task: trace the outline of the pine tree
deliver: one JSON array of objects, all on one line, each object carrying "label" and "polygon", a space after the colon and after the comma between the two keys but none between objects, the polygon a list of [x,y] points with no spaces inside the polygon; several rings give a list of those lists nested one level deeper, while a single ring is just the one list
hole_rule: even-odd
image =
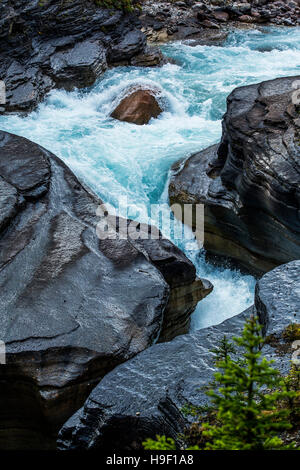
[{"label": "pine tree", "polygon": [[[280,401],[294,396],[294,392],[287,390],[277,371],[271,367],[271,362],[262,357],[261,350],[264,341],[261,335],[261,327],[256,317],[252,317],[246,322],[241,338],[233,338],[237,346],[243,350],[242,359],[233,359],[226,354],[226,358],[217,355],[217,365],[220,370],[215,375],[217,390],[213,390],[207,393],[211,396],[213,405],[217,408],[217,420],[220,425],[213,425],[207,424],[203,433],[210,441],[205,445],[207,450],[260,450],[284,448],[282,441],[278,436],[279,433],[291,427],[288,418],[289,412],[285,409],[277,408]],[[292,444],[290,448],[294,448]]]},{"label": "pine tree", "polygon": [[293,394],[289,394],[286,398],[285,402],[290,414],[290,420],[293,426],[299,426],[300,422],[300,367],[296,364],[292,364],[289,374],[283,379],[284,387],[288,392],[294,392]]},{"label": "pine tree", "polygon": [[[293,427],[289,421],[299,418],[299,370],[293,369],[287,378],[281,378],[279,372],[272,367],[272,362],[263,357],[261,351],[264,341],[261,332],[261,327],[257,318],[252,316],[246,322],[241,337],[233,339],[236,347],[224,336],[217,347],[213,351],[216,357],[216,364],[219,370],[215,374],[215,379],[208,394],[212,398],[213,423],[203,423],[203,416],[197,407],[186,406],[185,409],[192,410],[193,415],[198,414],[199,423],[194,423],[199,436],[200,447],[196,445],[189,449],[222,450],[243,450],[296,449],[294,442],[286,447],[277,435]],[[144,444],[144,449],[175,449],[175,442],[162,436],[156,436],[156,440],[148,439]],[[238,352],[242,353],[240,357],[236,357]],[[185,439],[190,440],[187,434]]]}]

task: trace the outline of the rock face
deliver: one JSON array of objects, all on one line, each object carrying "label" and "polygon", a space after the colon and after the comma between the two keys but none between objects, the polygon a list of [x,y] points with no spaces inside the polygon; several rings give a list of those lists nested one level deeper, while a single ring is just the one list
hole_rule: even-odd
[{"label": "rock face", "polygon": [[209,148],[190,157],[175,173],[170,182],[169,193],[171,203],[205,203],[205,247],[210,253],[232,257],[249,269],[258,273],[266,272],[275,266],[300,257],[300,221],[299,217],[300,203],[300,150],[299,139],[300,131],[299,108],[291,101],[296,92],[295,85],[299,82],[299,77],[283,78],[235,89],[228,98],[227,109],[223,122],[223,134],[221,144]]},{"label": "rock face", "polygon": [[204,44],[218,44],[225,39],[228,32],[228,27],[244,27],[250,24],[267,24],[293,26],[300,24],[300,14],[299,1],[281,0],[276,1],[260,0],[232,0],[228,2],[221,0],[203,0],[199,3],[195,0],[189,0],[172,2],[168,0],[145,0],[142,5],[142,13],[140,18],[143,26],[143,30],[150,42],[165,42],[170,40],[187,39],[197,39],[197,43]]},{"label": "rock face", "polygon": [[144,53],[144,63],[150,55],[150,62],[158,64],[161,60],[161,54],[156,51],[146,50],[146,37],[140,30],[140,23],[135,14],[124,14],[119,11],[100,8],[93,1],[75,0],[64,2],[53,0],[40,2],[35,0],[1,0],[0,5],[0,79],[6,81],[7,101],[5,109],[8,112],[32,110],[53,87],[63,87],[70,90],[76,87],[89,87],[107,66],[120,62],[129,64],[134,57]]},{"label": "rock face", "polygon": [[131,93],[123,99],[111,114],[112,117],[119,120],[140,125],[147,124],[151,118],[157,118],[161,114],[162,110],[159,105],[153,93],[153,91],[149,90],[138,90]]},{"label": "rock face", "polygon": [[167,240],[144,240],[122,239],[115,230],[115,239],[100,238],[99,218],[105,211],[95,213],[102,202],[78,181],[69,169],[50,152],[27,140],[4,132],[0,132],[0,338],[6,345],[6,366],[0,366],[0,448],[53,448],[57,430],[82,404],[93,387],[107,372],[149,346],[157,339],[172,339],[178,332],[187,331],[190,312],[200,298],[208,294],[212,288],[208,282],[195,279],[195,268],[180,250]]},{"label": "rock face", "polygon": [[[147,437],[154,437],[156,433],[165,434],[176,439],[178,433],[183,432],[189,418],[183,415],[180,410],[187,402],[199,406],[207,404],[209,399],[203,389],[212,380],[214,371],[214,357],[211,351],[225,334],[228,338],[241,334],[245,319],[256,310],[262,323],[265,327],[265,333],[273,338],[273,343],[264,345],[264,355],[269,359],[275,359],[275,365],[284,375],[288,372],[293,349],[291,341],[281,334],[292,323],[300,323],[300,260],[279,267],[265,275],[257,284],[255,300],[255,306],[219,325],[197,331],[196,333],[180,336],[168,343],[155,345],[123,364],[107,375],[93,391],[83,407],[65,424],[60,432],[58,444],[60,449],[99,449],[124,451],[140,448],[142,440]],[[283,346],[279,355],[277,349],[281,342]]]}]

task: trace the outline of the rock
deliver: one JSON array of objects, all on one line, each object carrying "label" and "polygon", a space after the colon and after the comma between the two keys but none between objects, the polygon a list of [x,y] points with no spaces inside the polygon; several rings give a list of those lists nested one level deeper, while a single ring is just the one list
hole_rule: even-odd
[{"label": "rock", "polygon": [[218,21],[223,22],[227,22],[229,19],[229,14],[225,11],[215,11],[213,14],[213,18]]},{"label": "rock", "polygon": [[189,158],[172,177],[169,188],[170,203],[205,203],[205,237],[204,246],[209,253],[231,257],[250,270],[260,274],[269,270],[278,265],[300,257],[300,225],[299,218],[300,198],[299,135],[298,112],[292,101],[295,91],[294,87],[300,76],[273,80],[254,85],[238,88],[232,92],[228,99],[227,111],[223,121],[223,134],[221,144],[202,151]]},{"label": "rock", "polygon": [[75,86],[80,88],[92,85],[100,74],[104,72],[107,66],[106,57],[106,50],[99,41],[93,41],[87,40],[82,42],[77,43],[72,47],[66,50],[57,52],[52,55],[50,59],[51,69],[50,75],[53,75],[53,79],[58,87],[61,87],[67,90],[72,90]]},{"label": "rock", "polygon": [[[129,65],[132,58],[146,52],[146,36],[140,31],[141,24],[136,13],[125,14],[120,11],[102,8],[90,1],[82,0],[72,0],[72,2],[63,2],[56,0],[41,2],[34,0],[1,0],[0,5],[0,47],[1,51],[0,72],[0,79],[6,81],[7,101],[4,112],[25,112],[33,110],[49,91],[56,86],[69,90],[75,87],[81,88],[92,85],[105,69],[107,65],[122,63]],[[159,64],[162,55],[158,56],[149,60]]]},{"label": "rock", "polygon": [[[6,365],[0,368],[0,448],[8,449],[53,448],[58,429],[84,402],[90,391],[107,372],[149,346],[156,340],[171,339],[177,334],[188,330],[190,314],[198,299],[208,294],[213,287],[206,281],[197,280],[194,266],[177,247],[166,239],[148,240],[121,239],[119,229],[113,231],[115,239],[105,239],[99,219],[106,211],[98,209],[102,201],[81,184],[67,167],[47,150],[23,138],[0,131],[0,339],[6,343]],[[125,221],[125,226],[130,225],[132,221]]]},{"label": "rock", "polygon": [[126,60],[130,60],[134,55],[139,53],[145,50],[146,46],[146,40],[145,36],[142,32],[138,30],[129,31],[121,41],[118,39],[114,41],[110,46],[108,56],[108,60],[112,63]]},{"label": "rock", "polygon": [[209,28],[219,29],[219,25],[213,21],[209,20],[210,19],[206,19],[202,21],[201,22],[201,23],[204,27]]},{"label": "rock", "polygon": [[[178,433],[182,433],[192,418],[182,414],[181,409],[187,403],[203,407],[210,402],[204,390],[212,380],[215,369],[214,356],[211,351],[225,334],[229,338],[241,334],[245,319],[252,313],[256,313],[254,306],[246,311],[216,326],[200,330],[193,334],[180,336],[168,343],[154,345],[126,363],[119,366],[107,375],[92,392],[85,404],[60,430],[58,444],[59,449],[120,451],[141,449],[141,442],[147,437],[153,437],[157,434],[163,434],[178,439]],[[276,335],[277,344],[272,346],[267,342],[262,351],[266,357],[275,361],[275,365],[284,375],[289,371],[292,352],[292,341],[284,339],[284,330],[292,323],[300,323],[300,260],[279,267],[265,275],[257,284],[255,303],[262,324],[266,326],[265,335]],[[279,354],[277,348],[281,340],[283,345]]]},{"label": "rock", "polygon": [[241,16],[240,16],[238,20],[241,22],[246,23],[254,23],[256,21],[254,17],[249,15],[243,15]]},{"label": "rock", "polygon": [[112,118],[140,125],[147,124],[151,118],[157,118],[161,114],[162,110],[159,105],[153,93],[153,91],[149,90],[138,90],[134,91],[124,98],[123,98],[119,104],[111,114]]},{"label": "rock", "polygon": [[151,67],[163,64],[166,60],[163,56],[159,47],[152,46],[152,47],[148,46],[147,47],[144,52],[133,57],[130,62],[131,65],[136,66]]}]

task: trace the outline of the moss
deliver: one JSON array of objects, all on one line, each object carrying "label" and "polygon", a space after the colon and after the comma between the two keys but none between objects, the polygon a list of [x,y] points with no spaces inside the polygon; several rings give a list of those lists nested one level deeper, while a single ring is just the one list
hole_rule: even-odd
[{"label": "moss", "polygon": [[300,340],[300,324],[294,323],[289,325],[284,329],[280,335],[273,335],[275,334],[270,335],[265,338],[265,344],[267,344],[274,348],[278,356],[282,356],[286,354],[291,351],[291,343],[296,340]]},{"label": "moss", "polygon": [[133,4],[132,0],[91,0],[98,6],[103,7],[109,9],[113,9],[122,10],[128,12],[132,12],[136,7],[137,9],[139,5]]},{"label": "moss", "polygon": [[292,342],[298,340],[300,340],[300,324],[296,323],[294,323],[289,325],[284,329],[284,330],[282,334],[283,339],[288,342]]}]

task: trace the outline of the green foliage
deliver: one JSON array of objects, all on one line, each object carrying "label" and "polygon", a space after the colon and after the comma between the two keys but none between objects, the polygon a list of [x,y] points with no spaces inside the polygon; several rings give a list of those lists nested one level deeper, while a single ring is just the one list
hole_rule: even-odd
[{"label": "green foliage", "polygon": [[[278,371],[272,367],[272,362],[262,357],[261,349],[264,343],[261,333],[261,327],[257,318],[251,317],[245,324],[241,337],[234,339],[235,345],[231,344],[224,335],[217,348],[213,350],[216,357],[216,364],[218,368],[212,388],[208,393],[211,398],[212,406],[205,409],[186,405],[182,412],[198,416],[199,422],[192,424],[185,435],[185,442],[189,445],[188,449],[223,450],[243,450],[296,449],[295,443],[285,445],[279,437],[280,433],[300,424],[300,372],[296,365],[292,366],[290,374],[282,379]],[[156,436],[156,440],[149,439],[144,443],[144,448],[153,450],[158,449],[162,450],[175,449],[175,443],[173,439],[167,439],[163,436]],[[242,352],[241,357],[236,357],[238,351]]]},{"label": "green foliage", "polygon": [[[139,4],[134,2],[134,0],[89,0],[92,2],[96,4],[97,6],[105,8],[110,9],[122,10],[126,12],[132,12],[136,9],[140,9],[140,5]],[[39,6],[43,7],[45,4],[45,0],[40,0],[39,2]]]},{"label": "green foliage", "polygon": [[104,8],[122,10],[126,12],[131,12],[135,10],[135,8],[139,8],[138,4],[134,5],[132,0],[92,0],[97,6],[104,7]]},{"label": "green foliage", "polygon": [[[210,441],[206,446],[206,450],[256,450],[279,449],[285,448],[282,441],[278,436],[279,433],[292,427],[288,421],[289,410],[277,407],[281,400],[291,399],[296,396],[294,391],[288,391],[284,383],[279,377],[279,372],[271,367],[271,362],[263,358],[260,350],[264,341],[261,335],[261,327],[258,322],[257,318],[252,317],[246,322],[241,338],[234,338],[235,344],[244,351],[241,361],[230,358],[217,360],[217,365],[220,370],[215,375],[216,382],[218,387],[217,391],[209,391],[214,406],[218,409],[217,418],[221,425],[206,424],[204,434]],[[294,448],[293,444],[288,448]]]},{"label": "green foliage", "polygon": [[289,411],[290,415],[290,420],[293,426],[300,426],[300,367],[296,364],[292,364],[289,374],[284,378],[284,386],[286,390],[294,393],[287,396],[282,405],[286,406]]},{"label": "green foliage", "polygon": [[143,446],[145,450],[176,450],[176,446],[174,440],[170,438],[166,438],[165,436],[161,436],[157,435],[155,440],[148,438],[144,443],[143,441]]},{"label": "green foliage", "polygon": [[291,342],[296,340],[300,340],[300,324],[294,323],[292,323],[285,328],[282,335],[285,340]]}]

